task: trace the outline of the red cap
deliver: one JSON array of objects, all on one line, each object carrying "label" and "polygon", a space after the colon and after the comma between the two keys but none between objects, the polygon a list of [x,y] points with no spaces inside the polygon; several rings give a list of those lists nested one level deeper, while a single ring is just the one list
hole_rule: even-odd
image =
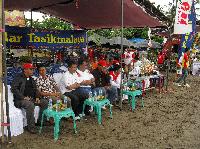
[{"label": "red cap", "polygon": [[24,63],[22,67],[24,68],[22,69],[31,69],[35,68],[32,63]]},{"label": "red cap", "polygon": [[106,60],[101,60],[97,63],[100,65],[104,67],[108,66],[107,65],[107,64]]}]

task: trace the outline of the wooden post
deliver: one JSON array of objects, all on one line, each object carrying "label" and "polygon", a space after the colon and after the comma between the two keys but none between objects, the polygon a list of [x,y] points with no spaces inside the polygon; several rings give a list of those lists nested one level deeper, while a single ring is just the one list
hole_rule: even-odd
[{"label": "wooden post", "polygon": [[[1,20],[0,25],[0,31],[1,29],[0,36],[0,112],[1,110],[0,123],[2,123],[0,124],[4,123],[4,116],[3,101],[3,80],[2,82],[3,78],[3,70],[2,68],[3,64],[2,66],[3,56],[3,45],[2,47],[3,43],[2,39],[3,33],[3,12],[2,14],[3,10],[3,0],[0,0],[0,22]],[[4,143],[4,127],[1,124],[1,128],[2,136],[2,143]]]}]

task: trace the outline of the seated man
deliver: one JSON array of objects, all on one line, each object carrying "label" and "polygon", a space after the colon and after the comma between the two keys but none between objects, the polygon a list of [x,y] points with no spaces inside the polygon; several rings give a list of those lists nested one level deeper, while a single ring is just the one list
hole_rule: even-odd
[{"label": "seated man", "polygon": [[48,75],[46,75],[46,68],[42,66],[41,66],[37,69],[39,69],[39,76],[40,77],[36,78],[36,84],[41,96],[48,101],[51,98],[53,98],[53,100],[58,98],[60,99],[61,92],[60,94],[59,89],[60,88],[58,88],[56,83],[53,77]]},{"label": "seated man", "polygon": [[18,108],[24,108],[26,111],[27,125],[27,130],[31,133],[36,133],[37,131],[35,127],[34,110],[35,105],[34,104],[39,102],[40,110],[39,117],[38,121],[41,121],[41,116],[43,111],[48,107],[48,103],[47,101],[43,99],[39,99],[39,94],[37,89],[35,80],[31,77],[33,74],[33,70],[34,68],[32,64],[30,63],[25,63],[23,66],[23,72],[15,77],[15,78],[12,83],[11,88],[12,93],[13,91],[14,101],[14,105]]},{"label": "seated man", "polygon": [[81,114],[82,113],[83,101],[88,98],[88,95],[80,92],[78,89],[82,84],[83,83],[80,79],[76,71],[77,71],[77,64],[75,62],[71,61],[68,64],[68,70],[63,76],[60,82],[60,89],[63,95],[70,97],[71,101],[71,105],[76,117],[76,119],[80,119],[79,114]]},{"label": "seated man", "polygon": [[92,73],[95,79],[95,87],[94,91],[99,92],[99,90],[101,90],[105,93],[103,94],[107,94],[108,95],[107,99],[108,98],[112,104],[113,103],[118,99],[117,87],[112,86],[110,80],[111,82],[111,76],[110,78],[109,73],[107,69],[107,65],[105,60],[100,60],[98,64],[97,70],[96,68]]},{"label": "seated man", "polygon": [[116,64],[114,64],[112,70],[111,72],[110,70],[111,84],[112,86],[117,87],[118,93],[118,95],[120,95],[120,91],[121,81],[121,71],[120,67],[121,69],[120,65]]},{"label": "seated man", "polygon": [[94,80],[95,82],[94,76],[90,73],[88,69],[87,70],[88,65],[87,61],[83,59],[80,59],[78,63],[78,68],[77,73],[79,78],[82,82],[80,87],[79,90],[80,92],[85,93],[89,95],[89,92],[93,91],[91,90],[91,86],[95,85],[94,84]]}]

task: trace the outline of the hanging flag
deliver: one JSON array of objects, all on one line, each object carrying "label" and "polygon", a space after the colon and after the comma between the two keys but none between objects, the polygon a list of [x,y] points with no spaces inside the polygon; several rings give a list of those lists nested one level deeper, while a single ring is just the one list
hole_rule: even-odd
[{"label": "hanging flag", "polygon": [[181,42],[180,49],[178,55],[179,59],[181,57],[182,53],[184,53],[186,48],[189,48],[190,49],[194,41],[195,36],[196,32],[196,18],[195,7],[194,0],[192,3],[191,12],[188,17],[189,17],[189,22],[191,22],[192,26],[192,31],[190,33],[182,34],[181,38]]},{"label": "hanging flag", "polygon": [[178,0],[177,4],[176,13],[174,28],[174,34],[183,34],[192,32],[192,24],[189,20],[189,14],[191,14],[191,12],[192,0]]}]

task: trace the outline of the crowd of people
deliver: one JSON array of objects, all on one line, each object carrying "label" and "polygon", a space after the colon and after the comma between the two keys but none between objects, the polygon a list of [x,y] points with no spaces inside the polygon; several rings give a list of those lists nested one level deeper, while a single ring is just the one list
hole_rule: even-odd
[{"label": "crowd of people", "polygon": [[[133,51],[126,51],[123,57],[124,61],[122,69],[119,60],[112,57],[105,58],[99,57],[100,58],[94,57],[92,60],[89,56],[89,61],[85,58],[81,58],[77,61],[71,60],[67,63],[68,67],[65,73],[63,73],[61,78],[57,84],[52,75],[47,75],[47,69],[41,65],[36,68],[32,63],[24,63],[22,66],[23,70],[22,73],[17,75],[13,81],[11,85],[11,90],[14,96],[14,103],[17,108],[22,108],[26,110],[27,124],[28,124],[27,129],[30,133],[37,133],[36,125],[40,125],[41,121],[42,112],[48,108],[49,99],[53,99],[53,104],[55,104],[57,100],[63,100],[65,96],[67,97],[70,102],[71,107],[75,114],[75,119],[78,120],[82,117],[83,104],[85,100],[89,98],[90,94],[98,93],[101,92],[106,98],[110,100],[111,104],[115,105],[117,100],[119,102],[121,84],[121,80],[127,75],[134,75],[138,77],[138,74],[144,74],[143,67],[150,67],[147,69],[153,68],[149,71],[153,71],[154,64],[149,61],[144,54]],[[188,74],[189,62],[189,51],[187,48],[186,51],[177,63],[180,68],[182,68],[181,73],[175,84],[179,86],[184,86],[189,87],[186,81],[186,78]],[[40,111],[38,120],[36,124],[34,118],[34,109],[35,105],[40,106]],[[161,52],[158,55],[157,63],[158,69],[164,62],[164,57]],[[89,116],[93,107],[86,106],[84,113]],[[33,73],[34,69],[38,69],[39,75],[37,78],[33,77]],[[44,125],[51,125],[47,120]]]},{"label": "crowd of people", "polygon": [[[112,69],[110,69],[106,60],[99,60],[95,69],[90,70],[87,60],[83,59],[79,59],[78,62],[73,61],[69,61],[67,70],[62,76],[62,77],[58,83],[55,82],[54,78],[46,73],[46,69],[44,66],[40,66],[37,68],[31,63],[24,63],[22,66],[23,70],[22,73],[17,75],[13,81],[11,85],[11,90],[13,94],[14,98],[14,105],[18,108],[22,108],[26,110],[27,126],[27,130],[31,133],[37,133],[37,126],[39,126],[41,122],[41,117],[44,110],[48,108],[49,99],[52,99],[54,104],[58,100],[63,100],[64,96],[66,96],[70,99],[71,107],[75,114],[75,118],[76,120],[80,119],[82,115],[83,105],[84,101],[88,98],[90,93],[98,93],[101,91],[103,95],[108,98],[113,105],[118,99],[121,78],[120,69],[121,68],[118,63],[112,64]],[[35,105],[40,107],[39,117],[37,122],[35,125],[34,113],[34,109]],[[85,114],[90,116],[91,108],[89,106],[85,108]],[[38,69],[39,73],[39,77],[33,77],[33,73],[34,69]],[[43,125],[51,125],[48,120]]]}]

